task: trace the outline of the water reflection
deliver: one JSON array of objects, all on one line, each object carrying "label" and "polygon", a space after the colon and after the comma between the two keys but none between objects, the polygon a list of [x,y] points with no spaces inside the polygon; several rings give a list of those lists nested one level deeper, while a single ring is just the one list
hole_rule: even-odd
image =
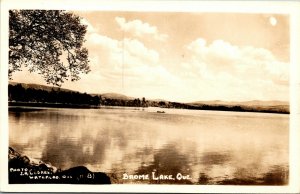
[{"label": "water reflection", "polygon": [[201,162],[202,164],[207,166],[216,165],[221,165],[230,161],[232,156],[231,156],[229,152],[222,153],[214,152],[204,152],[201,157]]},{"label": "water reflection", "polygon": [[[250,176],[246,173],[244,168],[238,169],[236,170],[234,178],[226,178],[222,180],[217,182],[217,184],[226,185],[287,185],[288,183],[288,168],[284,166],[281,166],[275,165],[270,167],[268,172],[263,174],[261,175],[263,176],[258,176],[259,174],[254,175]],[[199,182],[200,184],[200,179]]]},{"label": "water reflection", "polygon": [[151,175],[154,171],[157,178],[160,175],[173,175],[171,176],[175,178],[175,180],[153,180],[151,177],[149,181],[150,183],[159,184],[192,184],[191,180],[185,180],[181,179],[181,180],[176,179],[177,174],[180,173],[183,175],[190,175],[191,173],[190,171],[191,167],[189,164],[188,158],[186,154],[180,153],[175,143],[171,143],[159,150],[154,154],[154,160],[150,164],[145,166],[145,163],[141,163],[140,167],[136,170],[135,174],[147,174]]},{"label": "water reflection", "polygon": [[[119,109],[45,109],[40,111],[10,112],[9,116],[10,138],[10,146],[31,157],[51,163],[60,168],[65,169],[75,166],[84,165],[92,171],[102,171],[110,174],[114,183],[142,183],[165,184],[239,184],[280,185],[287,184],[288,176],[288,116],[248,113],[243,118],[243,113],[220,113],[216,112],[200,114],[183,113],[161,114],[146,111]],[[191,179],[185,180],[160,180],[130,181],[121,179],[124,173],[133,174],[150,174],[152,173],[170,175],[174,177],[179,173],[186,175],[190,175]]]}]

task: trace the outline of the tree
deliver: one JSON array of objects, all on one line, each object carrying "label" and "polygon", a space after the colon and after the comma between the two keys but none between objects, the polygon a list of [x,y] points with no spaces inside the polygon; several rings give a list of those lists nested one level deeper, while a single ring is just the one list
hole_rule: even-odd
[{"label": "tree", "polygon": [[63,82],[69,78],[73,81],[80,80],[79,73],[88,73],[90,70],[88,56],[88,50],[83,47],[84,39],[86,32],[87,26],[80,24],[80,17],[79,17],[72,13],[60,10],[9,10],[9,70],[8,72],[10,80],[13,72],[22,70],[23,65],[28,68],[30,72],[36,72],[42,76],[48,84],[60,86]]}]

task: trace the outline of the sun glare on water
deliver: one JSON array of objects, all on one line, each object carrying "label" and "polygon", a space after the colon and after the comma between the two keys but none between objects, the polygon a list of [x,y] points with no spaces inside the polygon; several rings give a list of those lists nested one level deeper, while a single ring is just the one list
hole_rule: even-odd
[{"label": "sun glare on water", "polygon": [[277,19],[275,17],[271,17],[270,16],[269,21],[272,26],[276,26],[277,24]]}]

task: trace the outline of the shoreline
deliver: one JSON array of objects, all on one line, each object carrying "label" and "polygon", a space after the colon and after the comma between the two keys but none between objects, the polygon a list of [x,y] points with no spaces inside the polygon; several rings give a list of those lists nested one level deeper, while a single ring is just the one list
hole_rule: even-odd
[{"label": "shoreline", "polygon": [[[122,107],[127,108],[125,107],[134,108],[146,108],[148,107],[136,106],[114,106],[98,105],[78,104],[73,104],[53,103],[48,103],[28,102],[8,102],[8,109],[11,110],[20,111],[25,110],[20,107],[30,107],[34,108],[35,107],[40,108],[44,107],[45,108],[72,108],[77,109],[75,108],[84,109],[97,109],[109,107]],[[221,106],[208,106],[204,107],[200,107],[180,108],[173,108],[175,109],[196,110],[218,111],[231,112],[245,112],[262,113],[283,114],[290,114],[290,112],[285,110],[274,110],[266,108],[259,110],[252,109],[248,107],[245,108],[227,107],[225,109],[219,108],[217,108]],[[157,107],[158,108],[164,108],[168,109],[168,107]],[[150,107],[155,107],[157,106],[147,106]]]},{"label": "shoreline", "polygon": [[54,103],[47,103],[29,102],[8,102],[8,104],[9,108],[13,106],[20,107],[24,106],[25,107],[39,107],[56,108],[75,108],[92,109],[96,109],[101,107],[96,105],[80,104],[72,104]]}]

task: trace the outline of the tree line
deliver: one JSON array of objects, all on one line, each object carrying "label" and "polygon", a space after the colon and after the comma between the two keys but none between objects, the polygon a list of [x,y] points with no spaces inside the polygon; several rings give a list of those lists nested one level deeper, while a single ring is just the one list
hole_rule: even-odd
[{"label": "tree line", "polygon": [[50,91],[40,89],[28,88],[24,88],[21,84],[13,85],[10,84],[8,87],[8,95],[9,101],[14,102],[21,102],[42,103],[58,103],[62,104],[89,105],[100,105],[100,97],[98,96],[93,96],[86,93],[82,93],[71,91],[63,91],[59,89],[55,90],[54,88]]},{"label": "tree line", "polygon": [[136,107],[148,107],[148,102],[144,97],[141,99],[137,98],[133,99],[115,99],[102,97],[100,96],[101,101],[101,105],[108,106],[119,106]]},{"label": "tree line", "polygon": [[30,103],[31,105],[36,104],[45,105],[49,106],[49,104],[75,105],[99,106],[101,105],[108,106],[117,106],[140,107],[147,107],[148,103],[145,98],[140,99],[138,98],[126,100],[122,99],[115,99],[102,97],[101,95],[90,95],[90,94],[64,90],[59,88],[52,88],[50,91],[42,89],[28,88],[23,87],[22,84],[17,84],[15,85],[9,84],[8,89],[8,98],[9,102],[20,105],[26,105],[26,103]]}]

